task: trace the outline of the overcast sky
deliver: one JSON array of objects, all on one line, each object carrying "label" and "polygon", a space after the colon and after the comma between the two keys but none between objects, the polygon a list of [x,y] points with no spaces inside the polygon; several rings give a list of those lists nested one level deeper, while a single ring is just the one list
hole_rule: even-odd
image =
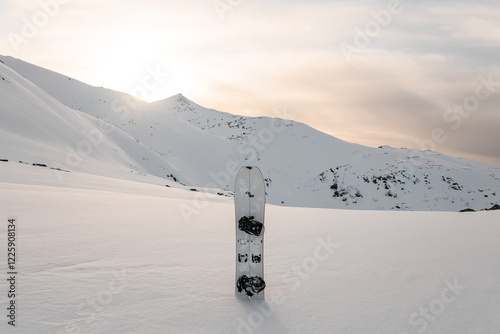
[{"label": "overcast sky", "polygon": [[[371,146],[387,145],[398,147],[433,149],[440,152],[500,165],[500,1],[462,1],[390,0],[386,1],[306,0],[198,0],[175,1],[161,0],[0,0],[0,52],[73,77],[90,84],[135,94],[151,102],[179,93],[204,106],[237,114],[275,116],[276,110],[286,110],[289,117],[345,140]],[[144,81],[153,71],[160,85],[144,91]]]}]

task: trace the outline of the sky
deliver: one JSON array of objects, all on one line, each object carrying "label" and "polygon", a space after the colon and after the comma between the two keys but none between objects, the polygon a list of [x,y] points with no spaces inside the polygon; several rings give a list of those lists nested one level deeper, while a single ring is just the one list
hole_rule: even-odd
[{"label": "sky", "polygon": [[148,101],[160,100],[179,93],[205,107],[247,116],[285,116],[345,140],[369,146],[387,145],[415,149],[429,149],[448,154],[500,165],[500,20],[500,1],[358,0],[193,0],[181,1],[159,0],[0,0],[0,54],[12,56],[75,78],[92,85],[130,93]]}]

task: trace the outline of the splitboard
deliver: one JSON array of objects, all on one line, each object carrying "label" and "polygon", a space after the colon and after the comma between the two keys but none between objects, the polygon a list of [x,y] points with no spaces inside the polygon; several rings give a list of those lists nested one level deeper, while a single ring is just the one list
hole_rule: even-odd
[{"label": "splitboard", "polygon": [[264,291],[265,285],[263,271],[263,265],[264,261],[263,250],[264,217],[265,211],[265,183],[261,172],[257,167],[243,166],[240,169],[236,177],[234,194],[236,223],[236,272],[235,291],[236,295],[247,296],[258,299],[264,299]]}]

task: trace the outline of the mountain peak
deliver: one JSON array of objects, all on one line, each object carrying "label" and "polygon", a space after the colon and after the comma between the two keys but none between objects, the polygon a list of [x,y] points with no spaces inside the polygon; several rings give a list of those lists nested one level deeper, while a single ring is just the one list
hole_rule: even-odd
[{"label": "mountain peak", "polygon": [[[18,160],[47,163],[56,162],[66,170],[82,171],[102,175],[130,175],[132,180],[138,175],[152,175],[194,187],[232,189],[234,185],[234,166],[251,165],[259,166],[266,177],[267,203],[300,206],[378,210],[431,210],[458,211],[465,208],[477,210],[496,205],[500,196],[500,167],[447,156],[429,151],[407,150],[383,146],[379,149],[348,143],[302,124],[275,118],[240,116],[205,108],[188,99],[180,93],[161,101],[141,104],[136,113],[127,108],[128,95],[71,81],[68,85],[68,77],[21,62],[0,58],[12,67],[0,66],[0,74],[18,85],[0,90],[0,142],[8,143],[1,153],[0,159]],[[115,126],[113,131],[102,131],[102,126],[109,122]],[[82,150],[82,143],[88,143],[90,149]],[[98,134],[99,141],[91,134]]]},{"label": "mountain peak", "polygon": [[175,105],[179,105],[183,106],[188,105],[193,103],[192,101],[185,97],[182,93],[178,93],[178,94],[168,97],[164,99],[152,102],[153,105],[171,105],[169,106]]},{"label": "mountain peak", "polygon": [[178,93],[180,94],[177,94],[172,97],[174,100],[174,101],[178,102],[182,104],[187,104],[191,101],[186,98],[186,97],[181,94],[183,93]]}]

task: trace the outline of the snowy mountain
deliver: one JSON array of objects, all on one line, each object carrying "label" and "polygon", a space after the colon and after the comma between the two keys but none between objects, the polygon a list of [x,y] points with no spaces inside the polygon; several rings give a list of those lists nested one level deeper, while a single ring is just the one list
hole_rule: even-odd
[{"label": "snowy mountain", "polygon": [[[8,218],[15,218],[18,244],[16,295],[16,329],[7,324],[8,293],[0,294],[5,319],[0,324],[0,333],[94,333],[98,334],[141,333],[159,334],[168,333],[233,334],[342,333],[346,334],[375,333],[415,334],[419,333],[496,334],[500,326],[500,256],[498,211],[468,214],[447,212],[403,212],[297,208],[268,205],[266,209],[265,260],[266,300],[261,302],[234,296],[235,231],[233,198],[207,195],[202,209],[186,221],[179,210],[179,206],[191,206],[199,201],[200,193],[78,172],[68,173],[63,184],[54,179],[51,169],[0,161],[1,242],[5,245]],[[6,273],[7,253],[4,249],[0,254],[4,279],[0,280],[0,291],[9,291]]]},{"label": "snowy mountain", "polygon": [[432,152],[383,147],[373,148],[346,142],[316,130],[304,124],[280,118],[238,116],[202,107],[179,94],[168,99],[149,104],[123,93],[90,86],[76,80],[9,57],[0,57],[0,110],[2,119],[0,135],[3,144],[0,153],[0,158],[42,164],[70,172],[77,171],[100,175],[131,179],[177,187],[202,188],[207,191],[228,195],[232,189],[237,167],[244,164],[258,166],[265,176],[269,203],[293,206],[331,208],[459,211],[468,207],[477,210],[491,207],[499,202],[500,190],[500,167]]},{"label": "snowy mountain", "polygon": [[[0,333],[152,333],[250,333],[277,334],[300,333],[425,333],[496,334],[500,326],[500,228],[497,211],[472,213],[347,210],[266,205],[264,252],[265,301],[235,297],[235,207],[229,190],[238,163],[257,164],[265,173],[270,203],[349,208],[389,208],[406,203],[400,210],[458,210],[470,201],[473,208],[483,208],[497,201],[499,167],[433,153],[385,147],[378,149],[347,143],[299,123],[282,119],[243,117],[206,109],[179,95],[149,105],[121,93],[93,87],[46,70],[3,56],[0,71],[0,233],[1,255],[0,304],[4,310]],[[422,161],[412,158],[423,154]]]}]

